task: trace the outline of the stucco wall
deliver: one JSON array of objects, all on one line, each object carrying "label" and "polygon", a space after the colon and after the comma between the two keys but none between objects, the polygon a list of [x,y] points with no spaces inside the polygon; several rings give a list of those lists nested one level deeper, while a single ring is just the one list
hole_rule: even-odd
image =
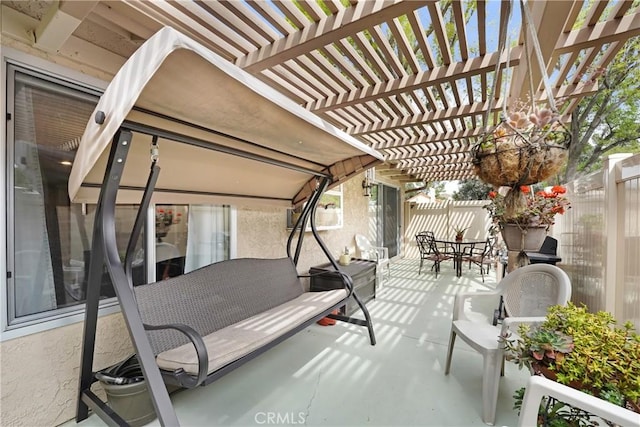
[{"label": "stucco wall", "polygon": [[[75,410],[78,385],[83,323],[79,323],[0,343],[0,374],[1,406],[0,426],[54,426],[69,420],[75,416]],[[98,323],[94,369],[100,369],[111,365],[121,360],[132,352],[132,346],[120,313],[101,317]]]},{"label": "stucco wall", "polygon": [[[79,370],[81,356],[82,322],[72,325],[0,343],[0,368],[1,406],[0,426],[54,426],[69,420],[75,416]],[[239,207],[237,219],[237,257],[252,257],[273,258],[286,256],[286,242],[288,235],[286,228],[286,214],[284,210],[271,208],[260,210]],[[366,217],[368,199],[361,195],[361,175],[343,184],[344,226],[340,229],[319,232],[330,250],[336,257],[346,245],[355,253],[354,233],[366,233],[367,225]],[[121,360],[133,351],[121,314],[115,314],[100,318],[98,325],[97,345],[94,369],[106,367]],[[306,232],[304,248],[299,265],[299,272],[306,272],[310,266],[326,262],[311,234]]]},{"label": "stucco wall", "polygon": [[[238,236],[237,251],[238,257],[253,257],[274,258],[286,256],[286,244],[289,232],[286,228],[286,211],[279,208],[272,208],[260,210],[239,207],[237,216],[238,228]],[[330,252],[337,258],[346,245],[349,249],[351,254],[355,255],[355,241],[354,237],[356,233],[367,234],[367,218],[368,198],[362,196],[361,182],[364,176],[359,175],[343,184],[343,227],[336,230],[318,231]],[[326,262],[326,258],[316,243],[311,232],[306,232],[298,268],[299,272],[306,272],[311,266]]]}]

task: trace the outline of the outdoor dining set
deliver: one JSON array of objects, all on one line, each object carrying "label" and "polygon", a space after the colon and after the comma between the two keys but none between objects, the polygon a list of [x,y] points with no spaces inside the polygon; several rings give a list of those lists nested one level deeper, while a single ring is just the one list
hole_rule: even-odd
[{"label": "outdoor dining set", "polygon": [[440,266],[443,261],[453,260],[453,266],[456,272],[457,277],[462,277],[462,267],[464,262],[468,262],[469,269],[473,263],[480,267],[481,276],[484,283],[484,274],[488,273],[491,264],[495,261],[496,255],[496,238],[492,235],[485,240],[473,239],[454,239],[436,238],[432,231],[421,231],[415,236],[420,255],[419,275],[421,272],[424,260],[432,261],[431,270],[435,272],[436,278],[440,270]]}]

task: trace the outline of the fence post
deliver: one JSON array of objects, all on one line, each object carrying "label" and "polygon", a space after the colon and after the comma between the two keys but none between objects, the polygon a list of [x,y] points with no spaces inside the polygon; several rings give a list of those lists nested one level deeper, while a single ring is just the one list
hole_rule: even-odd
[{"label": "fence post", "polygon": [[603,167],[603,181],[605,193],[605,203],[604,218],[606,242],[605,275],[605,305],[604,310],[608,311],[618,318],[620,314],[618,300],[618,293],[622,291],[622,273],[624,269],[624,257],[620,255],[624,253],[623,219],[619,216],[624,214],[624,208],[619,204],[624,203],[624,195],[618,191],[617,178],[619,170],[615,165],[620,161],[631,156],[631,154],[620,153],[607,156],[604,160]]}]

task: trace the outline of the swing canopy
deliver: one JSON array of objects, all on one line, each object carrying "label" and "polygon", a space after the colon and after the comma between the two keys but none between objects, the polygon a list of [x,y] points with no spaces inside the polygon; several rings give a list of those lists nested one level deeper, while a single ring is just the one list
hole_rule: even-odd
[{"label": "swing canopy", "polygon": [[118,203],[139,203],[148,176],[152,148],[156,143],[161,170],[152,203],[273,204],[288,207],[302,203],[312,193],[318,177],[328,177],[334,186],[382,161],[382,155],[296,104],[288,98],[196,42],[166,26],[145,42],[119,70],[99,101],[81,139],[69,181],[69,197],[74,202],[96,203],[109,154],[108,148],[119,130],[131,130],[133,135],[118,194]]}]

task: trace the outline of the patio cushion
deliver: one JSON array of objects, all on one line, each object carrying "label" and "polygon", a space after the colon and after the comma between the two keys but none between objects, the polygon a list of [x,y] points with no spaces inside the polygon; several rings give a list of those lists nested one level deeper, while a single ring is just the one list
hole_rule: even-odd
[{"label": "patio cushion", "polygon": [[[343,288],[324,292],[307,292],[296,298],[271,309],[216,331],[203,337],[208,353],[208,373],[212,373],[225,365],[246,355],[279,337],[317,315],[346,297],[347,293]],[[189,343],[176,348],[162,352],[157,357],[157,363],[160,368],[172,371],[182,367],[189,374],[198,375],[198,361],[196,352],[193,344]]]}]

